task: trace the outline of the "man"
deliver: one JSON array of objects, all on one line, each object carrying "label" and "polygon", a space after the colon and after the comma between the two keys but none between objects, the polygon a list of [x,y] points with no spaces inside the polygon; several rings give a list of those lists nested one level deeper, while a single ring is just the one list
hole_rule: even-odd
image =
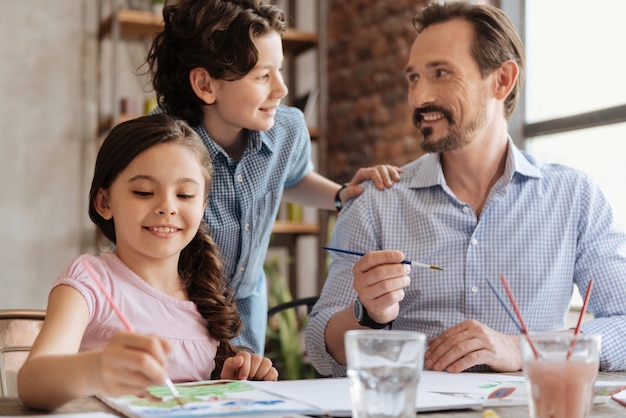
[{"label": "man", "polygon": [[[581,332],[602,334],[601,370],[626,370],[626,236],[604,195],[589,177],[571,168],[541,162],[516,148],[507,132],[507,122],[514,110],[524,77],[524,48],[509,19],[496,7],[461,3],[429,4],[413,21],[418,34],[413,44],[405,72],[408,83],[408,98],[426,155],[404,167],[402,181],[391,189],[380,192],[370,185],[361,197],[347,205],[337,223],[331,247],[370,253],[360,258],[335,252],[321,297],[311,314],[306,331],[307,350],[314,365],[320,374],[345,375],[345,352],[343,337],[346,330],[365,327],[415,330],[427,334],[430,344],[425,356],[425,368],[458,372],[472,368],[507,372],[521,369],[518,329],[487,284],[486,278],[497,284],[501,273],[505,275],[530,331],[563,330],[574,284],[584,293],[591,278],[595,281],[588,308],[596,318],[584,324]],[[400,262],[405,259],[441,266],[443,271],[408,267]]]}]

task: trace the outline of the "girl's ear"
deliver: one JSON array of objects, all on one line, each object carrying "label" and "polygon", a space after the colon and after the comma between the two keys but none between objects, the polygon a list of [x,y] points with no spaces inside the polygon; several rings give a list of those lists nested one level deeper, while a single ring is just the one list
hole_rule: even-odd
[{"label": "girl's ear", "polygon": [[216,84],[216,80],[213,80],[206,69],[198,67],[191,70],[189,74],[189,79],[192,89],[198,98],[200,98],[205,104],[213,104],[216,98],[215,95],[217,85]]},{"label": "girl's ear", "polygon": [[108,190],[100,188],[94,200],[94,205],[95,209],[99,215],[106,220],[110,220],[113,216],[110,204],[109,194]]}]

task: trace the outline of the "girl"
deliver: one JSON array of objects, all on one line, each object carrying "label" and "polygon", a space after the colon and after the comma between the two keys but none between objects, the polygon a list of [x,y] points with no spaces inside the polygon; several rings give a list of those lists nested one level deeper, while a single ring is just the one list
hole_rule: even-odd
[{"label": "girl", "polygon": [[281,72],[283,57],[281,37],[286,28],[285,16],[282,10],[263,0],[180,0],[167,3],[164,9],[164,30],[156,35],[147,59],[157,97],[161,110],[185,120],[198,132],[209,151],[215,166],[215,176],[205,216],[216,242],[226,261],[224,269],[235,295],[243,323],[243,330],[238,343],[249,347],[258,353],[263,353],[267,318],[267,289],[263,266],[273,226],[283,194],[286,200],[298,204],[332,210],[341,208],[344,201],[359,194],[364,190],[358,183],[371,178],[380,190],[399,180],[399,168],[392,166],[379,166],[359,170],[351,182],[343,187],[315,173],[310,158],[310,139],[303,115],[298,109],[281,105],[281,99],[288,94]]},{"label": "girl", "polygon": [[[278,375],[269,359],[237,350],[228,343],[240,330],[241,322],[232,298],[222,281],[223,271],[217,249],[202,220],[212,178],[212,164],[206,148],[193,130],[185,122],[160,114],[125,122],[114,128],[105,140],[98,154],[89,197],[89,216],[105,237],[115,244],[115,250],[100,256],[82,255],[75,259],[58,278],[51,289],[45,322],[28,358],[18,376],[18,395],[26,406],[41,409],[54,409],[75,398],[101,393],[113,396],[142,392],[148,385],[161,385],[168,376],[175,381],[205,380],[211,378],[276,380]],[[88,261],[136,331],[129,333],[83,265],[82,260]]]}]

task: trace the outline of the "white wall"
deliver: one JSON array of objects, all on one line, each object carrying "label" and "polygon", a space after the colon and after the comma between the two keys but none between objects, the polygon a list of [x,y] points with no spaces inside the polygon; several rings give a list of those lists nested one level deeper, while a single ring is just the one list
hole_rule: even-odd
[{"label": "white wall", "polygon": [[[97,51],[96,39],[98,2],[94,0],[3,0],[0,20],[0,221],[0,309],[19,308],[45,308],[50,285],[62,269],[77,255],[83,252],[94,252],[94,229],[87,215],[87,196],[96,153]],[[146,83],[132,73],[145,58],[147,46],[143,41],[131,41],[121,46],[117,56],[122,76],[119,81],[122,96],[130,97],[139,107],[145,97],[151,96]],[[316,264],[311,257],[302,256],[302,260],[310,259],[299,268],[305,296],[314,291]],[[315,26],[302,17],[314,18],[313,5],[307,1],[298,0],[298,26],[306,30],[315,30]],[[314,66],[309,55],[299,65],[299,70],[310,69],[297,93],[314,83]],[[318,243],[305,238],[299,244],[300,252],[309,255],[317,250]],[[110,89],[105,85],[100,103],[110,112]],[[110,62],[110,41],[102,43],[104,62]]]},{"label": "white wall", "polygon": [[95,0],[3,0],[0,19],[0,182],[0,309],[20,307],[45,307],[50,284],[63,267],[76,255],[89,248],[80,244],[92,241],[93,232],[87,219],[87,179],[91,174],[95,150],[93,138],[95,116],[93,103],[95,71]]}]

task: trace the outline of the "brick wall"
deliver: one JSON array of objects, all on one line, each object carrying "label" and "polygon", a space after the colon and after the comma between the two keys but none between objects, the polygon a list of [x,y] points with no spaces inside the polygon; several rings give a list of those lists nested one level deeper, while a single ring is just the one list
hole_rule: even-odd
[{"label": "brick wall", "polygon": [[[329,178],[339,182],[349,181],[358,168],[383,163],[402,165],[422,155],[411,119],[412,112],[407,100],[407,85],[403,74],[410,49],[416,34],[411,22],[413,17],[430,0],[328,0],[328,106],[327,110],[328,134],[326,173]],[[473,0],[479,3],[489,3],[499,6],[500,0]]]},{"label": "brick wall", "polygon": [[411,110],[407,100],[407,86],[404,75],[404,70],[415,33],[411,23],[412,17],[429,0],[329,0],[328,33],[328,136],[328,150],[327,171],[328,177],[340,182],[349,180],[359,167],[383,163],[404,164],[422,155],[411,119]]}]

